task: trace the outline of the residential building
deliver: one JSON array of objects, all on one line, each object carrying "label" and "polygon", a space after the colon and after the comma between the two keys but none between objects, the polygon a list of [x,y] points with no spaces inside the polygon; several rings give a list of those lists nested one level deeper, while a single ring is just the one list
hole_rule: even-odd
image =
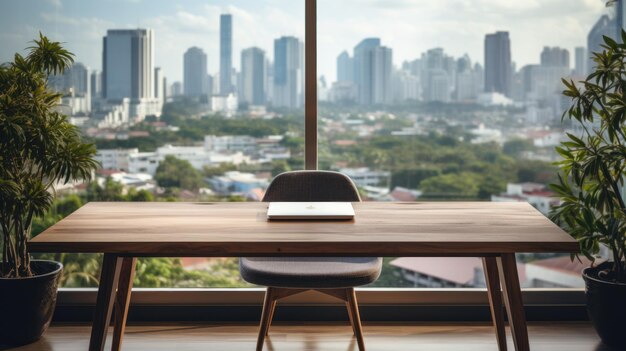
[{"label": "residential building", "polygon": [[[414,287],[433,288],[484,288],[486,285],[484,275],[483,266],[481,258],[471,257],[404,257],[395,259],[390,262],[391,266],[398,268],[403,279],[411,283]],[[526,268],[526,264],[518,262],[517,267],[521,287],[533,287],[527,276]]]},{"label": "residential building", "polygon": [[371,186],[388,185],[390,180],[391,175],[389,171],[377,171],[371,170],[367,167],[363,167],[359,168],[342,168],[338,171],[344,174],[351,178],[356,185],[361,187],[366,186]]},{"label": "residential building", "polygon": [[498,202],[528,202],[547,217],[552,207],[559,204],[559,199],[553,192],[547,189],[545,185],[536,183],[508,183],[506,192],[491,196],[491,201]]},{"label": "residential building", "polygon": [[136,154],[140,151],[136,148],[132,148],[128,149],[98,149],[94,158],[100,165],[100,169],[105,169],[125,171],[129,168],[128,164],[129,156],[133,154]]}]

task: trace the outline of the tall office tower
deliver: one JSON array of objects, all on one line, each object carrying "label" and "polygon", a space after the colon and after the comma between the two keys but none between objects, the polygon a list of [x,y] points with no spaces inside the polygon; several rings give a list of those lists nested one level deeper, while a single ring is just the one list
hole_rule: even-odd
[{"label": "tall office tower", "polygon": [[366,105],[386,103],[391,102],[392,96],[392,49],[380,45],[380,38],[368,38],[361,41],[354,49],[354,59],[353,63],[354,73],[354,81],[357,86],[357,100],[359,104]]},{"label": "tall office tower", "polygon": [[177,81],[175,83],[174,81],[170,87],[169,93],[168,95],[173,97],[180,96],[183,94],[183,86],[181,82]]},{"label": "tall office tower", "polygon": [[466,54],[456,61],[456,69],[455,94],[455,99],[458,101],[467,101],[475,99],[477,96],[475,77],[474,73],[472,69],[472,64],[469,56]]},{"label": "tall office tower", "polygon": [[602,15],[594,25],[588,34],[587,41],[588,56],[586,69],[588,73],[595,69],[595,63],[591,58],[595,52],[602,52],[604,49],[600,46],[604,43],[603,36],[607,36],[612,38],[616,38],[616,36],[618,25],[615,18],[611,19],[608,15]]},{"label": "tall office tower", "polygon": [[109,30],[103,40],[103,73],[102,80],[104,97],[109,100],[120,100],[124,98],[139,99],[149,99],[154,98],[154,38],[153,31],[149,29],[141,29],[127,30]]},{"label": "tall office tower", "polygon": [[350,56],[347,51],[343,51],[337,58],[337,81],[342,82],[353,81],[354,70],[353,65],[353,60]]},{"label": "tall office tower", "polygon": [[622,30],[626,30],[626,5],[624,4],[624,0],[618,0],[617,2],[616,15],[616,34],[615,38],[621,38],[621,32]]},{"label": "tall office tower", "polygon": [[201,48],[197,47],[190,47],[185,53],[183,58],[184,64],[183,71],[183,92],[185,96],[194,97],[199,97],[208,94],[207,77],[207,56]]},{"label": "tall office tower", "polygon": [[89,69],[80,62],[77,62],[63,72],[63,74],[51,76],[49,79],[49,85],[54,89],[60,92],[70,93],[79,95],[83,95],[91,91],[90,86],[90,78]]},{"label": "tall office tower", "polygon": [[586,75],[586,64],[587,60],[586,55],[586,51],[585,47],[576,47],[575,50],[575,67],[574,71],[575,75],[580,76],[582,76]]},{"label": "tall office tower", "polygon": [[510,41],[508,32],[500,31],[495,33],[486,35],[485,40],[485,92],[495,92],[500,93],[510,98],[510,95],[512,74],[511,55]]},{"label": "tall office tower", "polygon": [[261,49],[256,47],[252,47],[241,51],[241,83],[239,89],[239,101],[253,105],[265,105],[266,101],[266,95],[265,90],[266,82],[266,67],[265,52]]},{"label": "tall office tower", "polygon": [[158,99],[163,103],[165,102],[166,98],[166,81],[161,68],[157,66],[154,70],[155,83],[154,86],[154,97]]},{"label": "tall office tower", "polygon": [[304,76],[303,72],[304,64],[304,54],[303,43],[295,37],[282,37],[274,40],[274,79],[273,102],[274,106],[293,108],[299,108],[303,106]]},{"label": "tall office tower", "polygon": [[570,65],[570,57],[568,49],[563,49],[559,47],[544,47],[541,53],[540,57],[540,61],[541,65],[545,66],[556,67],[564,67],[569,69]]},{"label": "tall office tower", "polygon": [[94,99],[101,98],[102,96],[102,76],[101,72],[97,71],[93,71],[91,74],[90,79],[90,87],[92,100]]},{"label": "tall office tower", "polygon": [[232,15],[228,14],[222,14],[220,17],[220,94],[225,96],[233,92],[232,79]]},{"label": "tall office tower", "polygon": [[448,102],[450,99],[450,93],[454,85],[449,71],[450,59],[444,52],[442,48],[434,48],[428,50],[422,57],[423,65],[421,75],[422,80],[421,80],[424,98],[425,101],[435,101]]},{"label": "tall office tower", "polygon": [[77,62],[60,74],[49,77],[49,85],[55,90],[63,94],[62,105],[69,107],[66,113],[73,115],[81,113],[87,113],[91,112],[91,85],[89,68],[81,63]]}]

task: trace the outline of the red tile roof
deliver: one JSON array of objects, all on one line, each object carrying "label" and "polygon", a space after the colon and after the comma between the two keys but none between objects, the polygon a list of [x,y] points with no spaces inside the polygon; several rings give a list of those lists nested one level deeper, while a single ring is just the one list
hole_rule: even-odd
[{"label": "red tile roof", "polygon": [[[483,271],[481,258],[473,257],[402,257],[391,261],[391,265],[407,270],[415,272],[463,285],[472,283],[476,270]],[[523,263],[518,263],[518,272],[521,282],[526,281],[525,267]]]}]

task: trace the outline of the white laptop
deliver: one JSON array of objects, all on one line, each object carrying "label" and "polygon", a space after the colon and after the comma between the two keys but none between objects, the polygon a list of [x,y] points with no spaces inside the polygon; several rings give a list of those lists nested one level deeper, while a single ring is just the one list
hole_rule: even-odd
[{"label": "white laptop", "polygon": [[310,219],[349,220],[354,218],[355,214],[354,210],[350,202],[270,202],[268,207],[267,218],[270,220],[287,220]]}]

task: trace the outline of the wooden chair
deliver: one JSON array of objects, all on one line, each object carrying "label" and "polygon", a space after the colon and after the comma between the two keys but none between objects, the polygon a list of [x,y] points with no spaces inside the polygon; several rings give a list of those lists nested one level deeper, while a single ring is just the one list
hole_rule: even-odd
[{"label": "wooden chair", "polygon": [[[348,314],[360,351],[365,351],[362,329],[354,287],[372,283],[379,277],[382,267],[382,258],[374,257],[248,257],[240,259],[240,270],[243,280],[253,284],[267,286],[257,342],[257,351],[262,351],[265,337],[268,334],[278,300],[289,296],[310,290],[314,290],[344,301],[348,310]],[[356,188],[350,178],[340,173],[327,171],[296,171],[279,174],[270,184],[263,199],[264,202],[305,202],[332,201],[359,202],[360,197]]]}]

